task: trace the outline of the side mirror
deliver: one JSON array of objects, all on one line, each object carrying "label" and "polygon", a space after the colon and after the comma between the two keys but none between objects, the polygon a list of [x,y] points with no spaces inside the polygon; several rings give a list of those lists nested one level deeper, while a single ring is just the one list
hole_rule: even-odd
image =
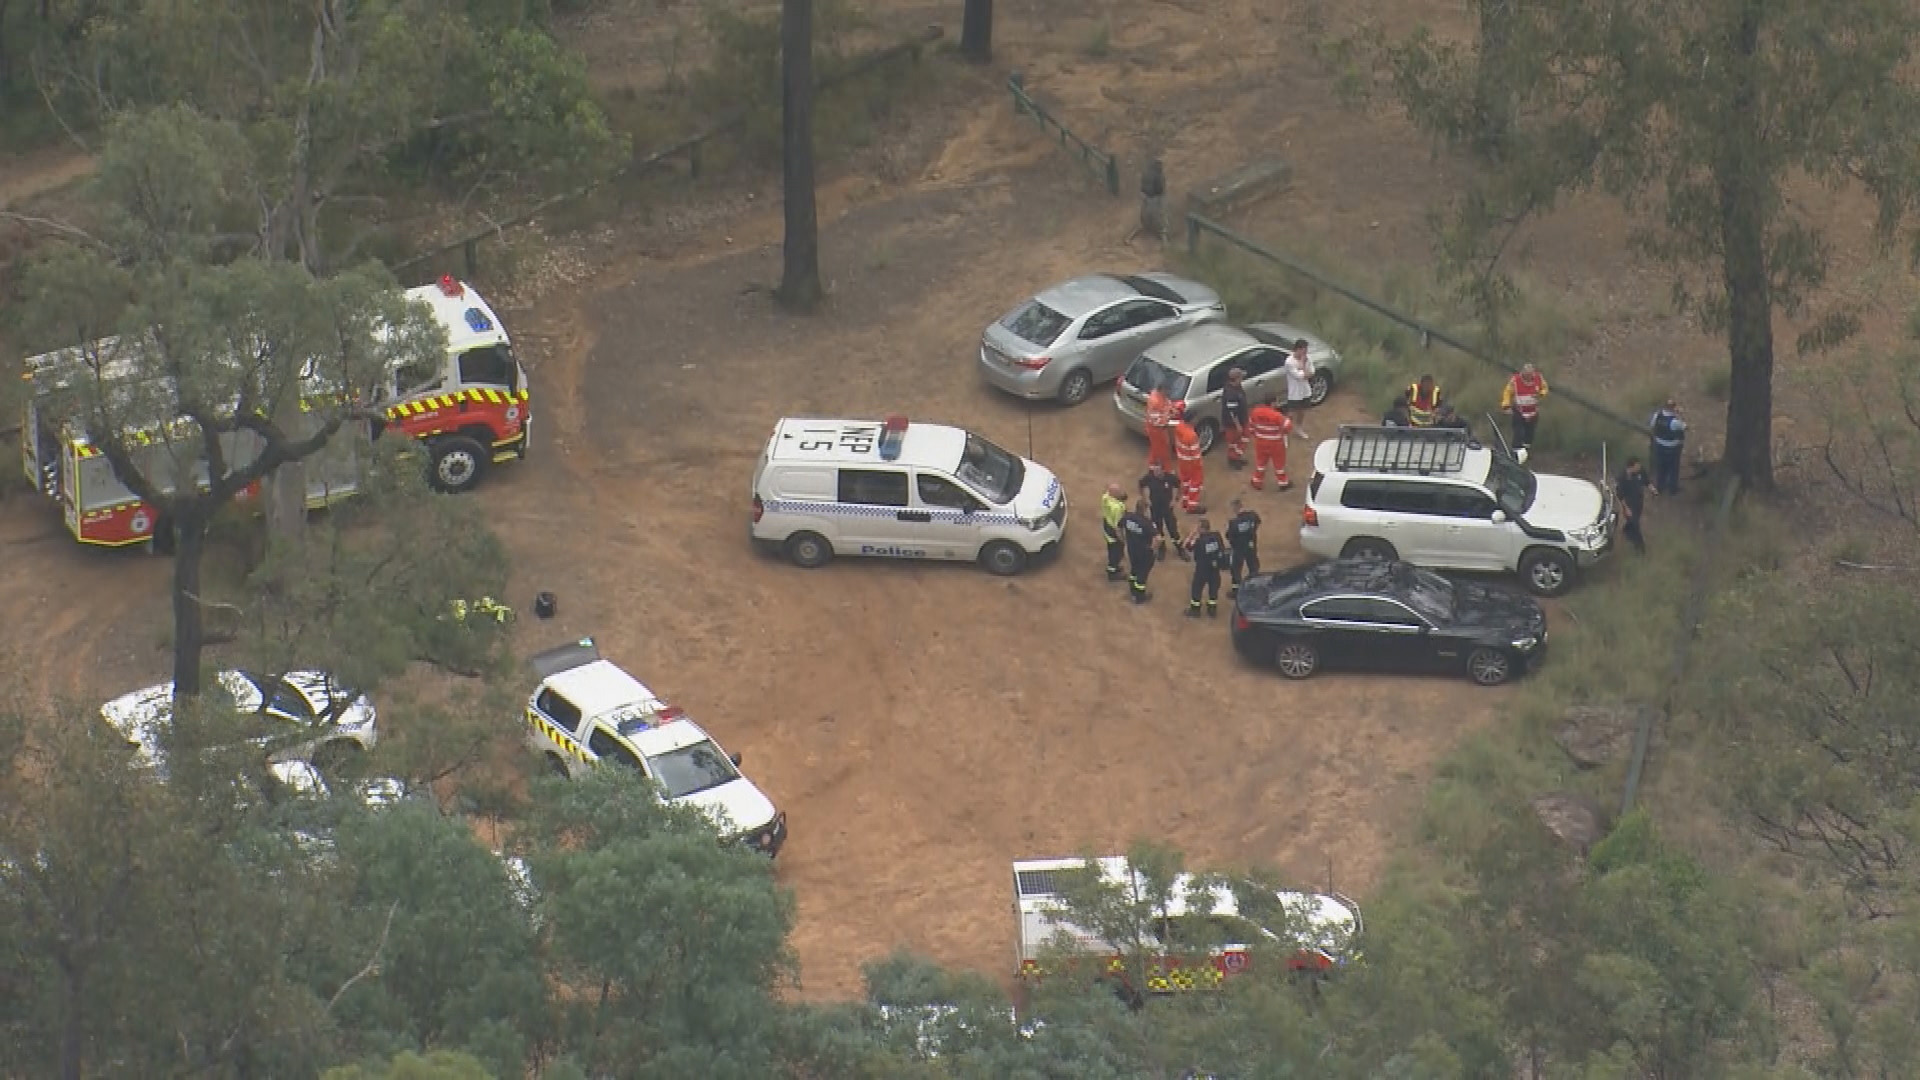
[{"label": "side mirror", "polygon": [[1507,514],[1503,510],[1497,509],[1493,511],[1490,519],[1493,523],[1498,524],[1506,523],[1509,519]]},{"label": "side mirror", "polygon": [[742,762],[742,755],[738,752],[729,754],[729,761],[736,767],[740,766]]}]

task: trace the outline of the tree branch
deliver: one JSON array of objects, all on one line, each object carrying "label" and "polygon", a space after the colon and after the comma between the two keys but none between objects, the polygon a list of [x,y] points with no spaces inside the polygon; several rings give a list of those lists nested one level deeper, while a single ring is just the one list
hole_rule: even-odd
[{"label": "tree branch", "polygon": [[389,937],[391,926],[400,903],[396,899],[390,907],[385,919],[380,935],[366,964],[339,987],[328,1001],[322,1013],[330,1013],[344,994],[353,986],[365,978],[377,975],[381,957]]}]

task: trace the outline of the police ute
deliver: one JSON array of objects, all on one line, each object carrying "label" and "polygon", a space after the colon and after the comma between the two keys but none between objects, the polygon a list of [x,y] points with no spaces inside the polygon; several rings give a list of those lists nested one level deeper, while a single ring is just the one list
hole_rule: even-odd
[{"label": "police ute", "polygon": [[602,657],[588,638],[535,655],[531,662],[541,681],[525,707],[529,742],[558,774],[570,777],[604,761],[632,768],[653,781],[666,801],[698,808],[726,834],[769,856],[777,855],[787,836],[786,816],[739,770],[740,755],[727,755],[705,731],[631,675]]},{"label": "police ute", "polygon": [[788,418],[779,421],[760,458],[753,478],[751,536],[757,545],[783,554],[801,567],[819,567],[837,556],[976,561],[996,575],[1011,576],[1024,571],[1034,558],[1056,550],[1064,533],[1068,501],[1055,473],[961,428],[912,422],[898,414],[883,421]]}]

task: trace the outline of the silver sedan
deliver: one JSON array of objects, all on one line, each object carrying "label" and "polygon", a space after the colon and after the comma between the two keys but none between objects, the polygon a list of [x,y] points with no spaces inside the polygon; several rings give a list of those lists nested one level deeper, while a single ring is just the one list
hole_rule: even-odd
[{"label": "silver sedan", "polygon": [[1076,405],[1088,398],[1096,386],[1114,382],[1142,351],[1174,334],[1199,324],[1225,319],[1225,306],[1210,287],[1164,273],[1133,274],[1093,274],[1048,288],[986,329],[979,352],[979,367],[987,383],[1025,399],[1056,399],[1066,405]]}]

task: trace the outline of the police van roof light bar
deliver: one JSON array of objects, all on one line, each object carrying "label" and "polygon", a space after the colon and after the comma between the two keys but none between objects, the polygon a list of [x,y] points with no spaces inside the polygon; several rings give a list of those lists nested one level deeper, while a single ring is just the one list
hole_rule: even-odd
[{"label": "police van roof light bar", "polygon": [[465,291],[464,286],[449,274],[443,276],[439,279],[438,286],[443,295],[454,298],[462,297]]},{"label": "police van roof light bar", "polygon": [[896,414],[886,418],[879,447],[881,460],[892,461],[898,459],[903,449],[904,437],[909,426],[909,419],[904,415]]}]

